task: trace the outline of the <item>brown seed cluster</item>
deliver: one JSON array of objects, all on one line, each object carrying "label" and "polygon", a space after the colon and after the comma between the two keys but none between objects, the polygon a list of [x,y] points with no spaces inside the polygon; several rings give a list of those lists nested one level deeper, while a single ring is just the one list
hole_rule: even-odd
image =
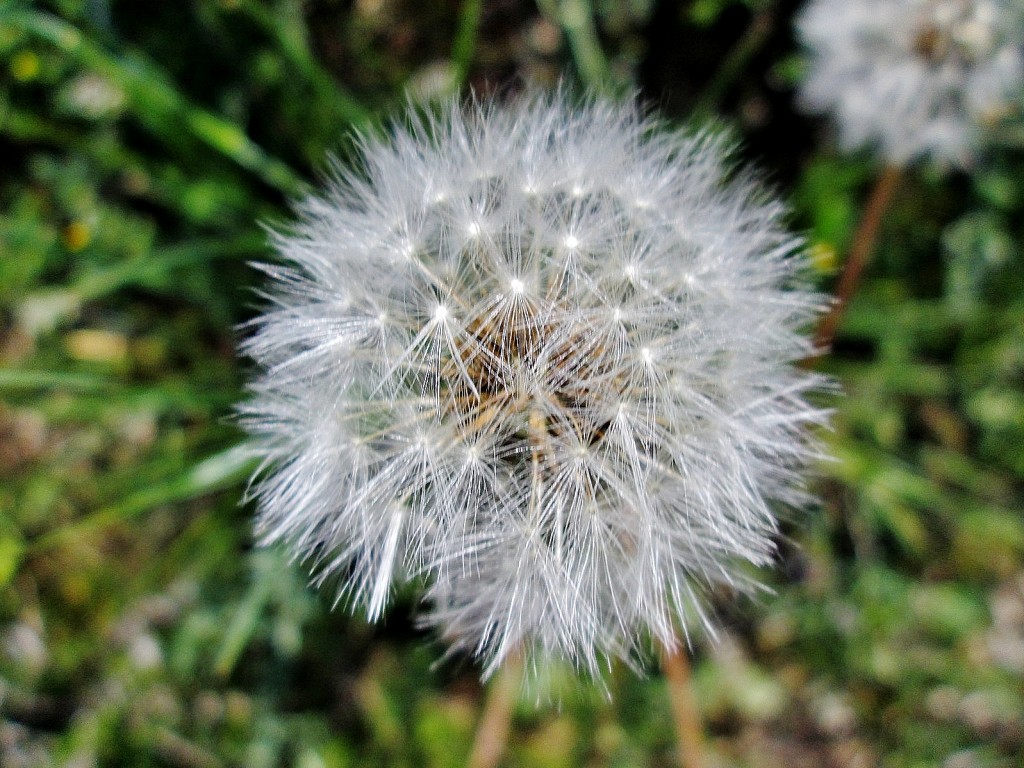
[{"label": "brown seed cluster", "polygon": [[568,439],[580,446],[593,446],[602,439],[607,429],[607,418],[599,415],[610,392],[621,396],[628,387],[621,375],[616,376],[615,356],[600,331],[559,322],[570,314],[552,306],[538,306],[524,299],[514,311],[477,315],[464,326],[452,354],[442,367],[440,387],[447,389],[445,418],[455,419],[468,443],[490,430],[509,440],[527,440],[534,454],[550,446],[552,439]]}]

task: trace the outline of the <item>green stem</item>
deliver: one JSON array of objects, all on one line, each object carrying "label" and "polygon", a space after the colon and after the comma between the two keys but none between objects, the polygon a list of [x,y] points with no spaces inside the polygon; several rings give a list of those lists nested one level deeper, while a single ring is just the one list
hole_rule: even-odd
[{"label": "green stem", "polygon": [[466,83],[475,52],[483,5],[482,0],[465,0],[461,6],[459,24],[452,52],[452,61],[456,89],[460,90]]},{"label": "green stem", "polygon": [[568,41],[574,62],[582,80],[589,88],[595,91],[608,93],[614,90],[611,81],[610,66],[601,46],[592,5],[584,0],[538,0],[538,5],[543,14],[563,29]]}]

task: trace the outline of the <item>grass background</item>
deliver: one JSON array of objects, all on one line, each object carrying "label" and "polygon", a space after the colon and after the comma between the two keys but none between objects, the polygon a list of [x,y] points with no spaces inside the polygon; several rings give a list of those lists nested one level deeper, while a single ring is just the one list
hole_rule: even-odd
[{"label": "grass background", "polygon": [[[172,3],[101,0],[0,1],[0,763],[4,766],[298,766],[462,766],[484,695],[471,659],[442,659],[444,648],[411,621],[417,595],[407,594],[376,627],[331,606],[279,552],[253,549],[249,509],[238,505],[248,467],[229,417],[248,367],[235,357],[236,325],[253,314],[259,277],[246,262],[270,257],[260,223],[287,220],[290,200],[323,174],[327,152],[346,158],[351,128],[371,130],[403,104],[465,89],[513,91],[526,80],[638,93],[674,120],[715,118],[730,128],[792,208],[792,225],[810,238],[823,289],[830,288],[877,168],[868,155],[840,156],[828,125],[796,114],[791,93],[803,66],[790,29],[795,1],[473,0],[423,3],[412,0],[184,0]],[[695,648],[695,683],[713,766],[1018,766],[1024,753],[1024,185],[1024,121],[1000,126],[983,161],[966,174],[911,168],[886,218],[880,246],[824,367],[845,387],[829,441],[838,460],[822,469],[820,510],[792,523],[779,568],[767,576],[776,593],[755,604],[720,601],[721,642]],[[510,767],[672,765],[673,739],[665,685],[651,662],[647,677],[616,668],[605,681],[612,695],[570,681],[560,706],[518,705],[508,760]]]}]

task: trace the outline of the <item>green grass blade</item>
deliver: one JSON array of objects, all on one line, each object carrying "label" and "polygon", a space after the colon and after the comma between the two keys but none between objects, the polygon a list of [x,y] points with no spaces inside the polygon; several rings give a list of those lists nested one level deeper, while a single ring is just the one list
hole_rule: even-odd
[{"label": "green grass blade", "polygon": [[253,232],[234,238],[191,241],[187,243],[155,249],[146,257],[87,272],[70,288],[81,302],[94,300],[109,295],[126,286],[147,286],[169,279],[176,271],[192,266],[200,265],[218,259],[248,257],[264,252],[267,237],[261,232]]},{"label": "green grass blade", "polygon": [[4,22],[51,44],[73,59],[118,83],[125,91],[134,113],[151,131],[174,145],[177,132],[184,131],[286,194],[296,194],[302,187],[301,178],[283,162],[269,155],[246,135],[240,127],[227,120],[189,102],[173,85],[164,71],[155,63],[136,53],[122,57],[110,52],[65,21],[44,12],[16,9],[6,11]]},{"label": "green grass blade", "polygon": [[54,548],[79,535],[131,519],[161,505],[184,501],[221,490],[240,482],[250,474],[255,465],[255,460],[245,445],[236,445],[206,458],[181,474],[134,493],[122,501],[94,512],[84,518],[38,538],[28,544],[29,553],[35,554]]},{"label": "green grass blade", "polygon": [[114,382],[103,377],[59,371],[32,370],[0,369],[0,392],[6,392],[27,391],[45,389],[67,389],[91,391],[101,390],[113,386]]},{"label": "green grass blade", "polygon": [[349,124],[362,125],[371,121],[373,116],[371,110],[337,82],[318,62],[311,49],[301,15],[301,6],[297,3],[289,4],[287,10],[292,12],[283,19],[261,3],[243,3],[236,9],[245,14],[276,42],[282,55],[313,87],[319,100],[330,107],[339,118]]},{"label": "green grass blade", "polygon": [[222,677],[227,677],[234,668],[239,658],[255,632],[256,627],[273,590],[274,585],[280,578],[280,574],[274,569],[264,567],[254,574],[254,580],[248,592],[237,608],[231,620],[214,663],[215,672]]},{"label": "green grass blade", "polygon": [[461,89],[466,82],[475,53],[483,5],[482,0],[463,0],[459,16],[459,23],[452,51],[452,61],[456,89]]},{"label": "green grass blade", "polygon": [[538,0],[538,5],[545,16],[564,31],[578,72],[585,85],[594,91],[607,93],[614,91],[609,63],[600,42],[592,5],[584,0]]}]

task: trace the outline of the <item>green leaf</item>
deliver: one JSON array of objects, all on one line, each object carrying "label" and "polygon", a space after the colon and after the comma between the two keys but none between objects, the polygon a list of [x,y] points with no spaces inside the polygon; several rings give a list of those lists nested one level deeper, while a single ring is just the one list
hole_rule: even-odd
[{"label": "green leaf", "polygon": [[6,586],[11,580],[18,569],[26,547],[20,537],[11,532],[0,533],[0,588]]},{"label": "green leaf", "polygon": [[140,53],[119,55],[108,50],[65,21],[47,13],[18,9],[8,11],[2,21],[47,41],[67,55],[110,79],[124,89],[134,113],[151,131],[172,145],[176,144],[181,129],[263,179],[268,184],[288,194],[297,194],[303,185],[298,176],[282,162],[270,156],[233,123],[189,102],[175,87],[162,69]]},{"label": "green leaf", "polygon": [[257,569],[248,593],[239,605],[229,623],[214,664],[215,672],[222,678],[230,675],[243,651],[250,641],[272,593],[276,582],[281,578],[278,568],[272,567],[263,567]]},{"label": "green leaf", "polygon": [[62,527],[29,543],[29,549],[33,552],[44,551],[60,545],[76,536],[133,518],[161,505],[180,502],[229,487],[247,477],[254,468],[256,462],[248,448],[242,444],[210,456],[194,465],[191,469],[177,476],[138,491],[119,503],[98,510],[75,522]]}]

